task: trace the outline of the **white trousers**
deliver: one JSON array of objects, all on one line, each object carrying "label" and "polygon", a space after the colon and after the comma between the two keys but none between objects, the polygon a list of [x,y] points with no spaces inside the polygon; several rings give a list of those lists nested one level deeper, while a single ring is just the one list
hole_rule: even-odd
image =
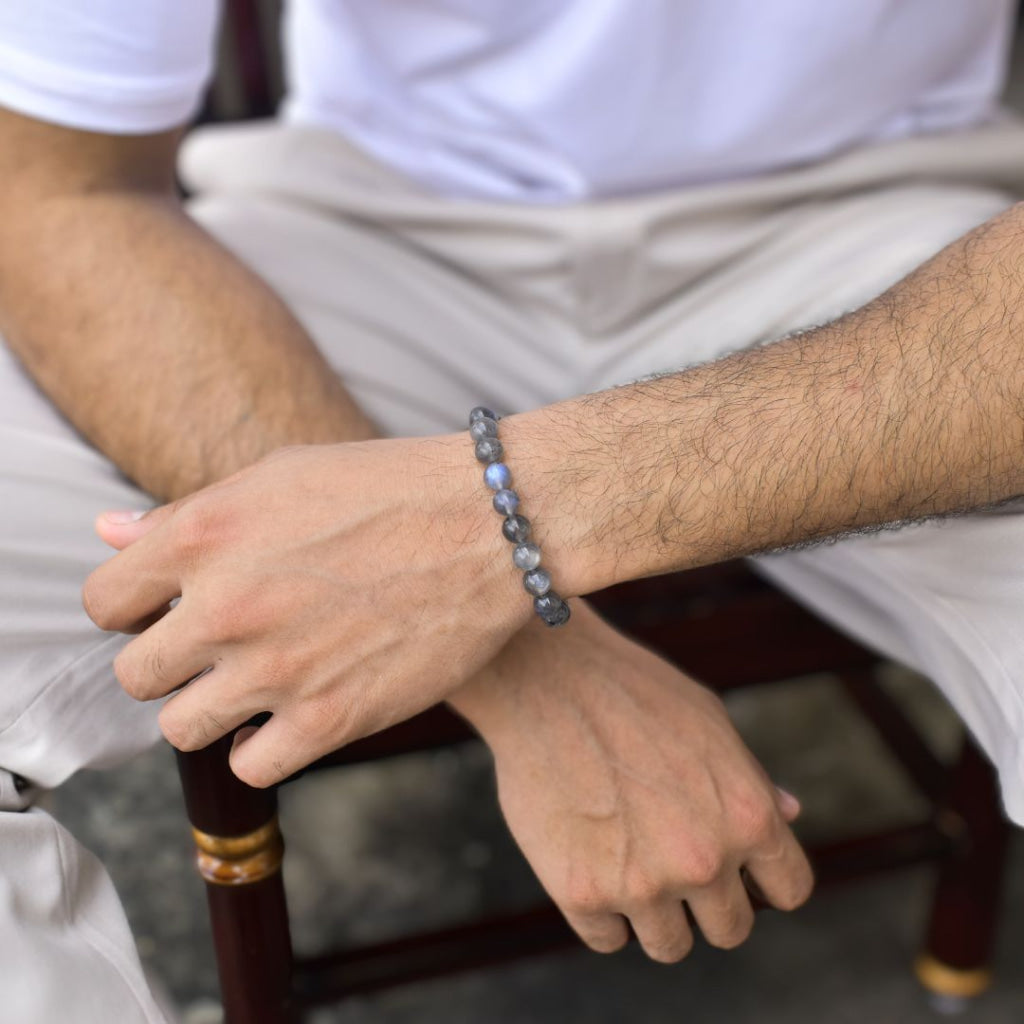
[{"label": "white trousers", "polygon": [[[1024,194],[1024,127],[1010,119],[970,133],[910,140],[854,151],[826,163],[751,181],[561,208],[536,208],[438,199],[373,162],[331,133],[272,124],[200,131],[187,142],[181,162],[195,217],[284,297],[370,416],[394,435],[461,429],[467,409],[480,402],[512,413],[661,370],[697,363],[832,317],[862,303],[957,237]],[[0,986],[11,1021],[97,1024],[163,1021],[146,988],[117,896],[98,862],[45,813],[28,807],[36,788],[56,786],[80,767],[117,765],[158,737],[154,707],[134,704],[119,691],[110,666],[121,640],[95,631],[80,609],[79,590],[88,571],[109,554],[91,533],[94,516],[107,507],[136,507],[149,501],[80,438],[0,346],[0,948]],[[934,523],[761,560],[766,572],[863,640],[934,678],[997,764],[1009,813],[1024,824],[1024,778],[1017,748],[1024,731],[1024,649],[1016,619],[1024,601],[1024,520],[1015,507]]]}]

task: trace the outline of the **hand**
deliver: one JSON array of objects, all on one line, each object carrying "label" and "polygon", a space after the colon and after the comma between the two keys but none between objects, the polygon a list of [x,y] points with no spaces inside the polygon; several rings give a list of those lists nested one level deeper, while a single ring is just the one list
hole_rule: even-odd
[{"label": "hand", "polygon": [[105,540],[124,551],[91,574],[83,595],[87,612],[101,628],[131,632],[152,621],[116,658],[115,671],[126,692],[141,700],[157,699],[181,688],[160,711],[161,728],[172,744],[185,751],[202,747],[264,710],[274,713],[265,726],[244,732],[231,755],[232,769],[244,781],[257,787],[275,783],[337,747],[403,719],[441,700],[488,660],[532,614],[468,439],[452,437],[284,449],[218,484],[131,522],[101,516],[97,528]]},{"label": "hand", "polygon": [[746,939],[753,924],[753,912],[740,872],[745,869],[766,899],[777,908],[791,910],[807,900],[813,884],[810,866],[787,824],[800,812],[796,799],[776,789],[740,739],[717,697],[656,656],[618,634],[579,602],[574,613],[574,629],[556,636],[531,626],[509,643],[492,664],[450,699],[453,706],[477,726],[494,753],[501,805],[512,832],[543,885],[585,943],[599,952],[614,952],[628,941],[627,918],[649,957],[666,963],[687,955],[694,941],[683,904],[687,903],[708,942],[729,949]]}]

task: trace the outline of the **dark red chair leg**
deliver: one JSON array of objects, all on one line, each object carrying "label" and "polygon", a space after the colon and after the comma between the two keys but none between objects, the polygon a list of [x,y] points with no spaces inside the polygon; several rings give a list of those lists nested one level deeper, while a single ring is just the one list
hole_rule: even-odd
[{"label": "dark red chair leg", "polygon": [[993,768],[968,737],[964,742],[959,761],[952,773],[948,800],[938,815],[939,827],[959,841],[953,854],[940,866],[925,947],[916,963],[916,973],[923,986],[938,996],[962,1000],[981,994],[992,982],[991,958],[998,921],[1010,827],[1001,812],[997,779]]},{"label": "dark red chair leg", "polygon": [[277,820],[275,790],[255,790],[239,781],[228,768],[230,736],[200,751],[178,754],[178,765],[197,850],[197,864],[206,886],[226,1024],[293,1024],[298,1018],[291,999],[292,956],[288,918],[281,873],[283,846]]}]

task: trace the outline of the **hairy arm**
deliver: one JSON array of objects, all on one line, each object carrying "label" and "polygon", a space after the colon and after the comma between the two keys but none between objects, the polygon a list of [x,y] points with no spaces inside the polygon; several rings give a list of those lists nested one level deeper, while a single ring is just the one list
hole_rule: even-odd
[{"label": "hairy arm", "polygon": [[299,324],[270,289],[187,217],[175,193],[173,170],[179,132],[148,136],[109,136],[61,128],[0,110],[0,326],[7,342],[46,393],[78,429],[142,487],[160,497],[179,497],[241,468],[281,445],[368,438],[372,430]]},{"label": "hairy arm", "polygon": [[1024,208],[1021,204],[957,241],[873,302],[830,325],[693,369],[592,395],[505,420],[502,431],[520,483],[553,557],[556,552],[567,591],[581,594],[611,583],[889,524],[984,507],[1024,494]]},{"label": "hairy arm", "polygon": [[[964,236],[868,306],[826,327],[708,365],[506,418],[501,432],[515,480],[557,589],[568,597],[617,582],[890,523],[984,506],[1024,493],[1024,345],[1024,285],[1021,275],[1023,205]],[[449,696],[521,628],[530,613],[464,435],[293,449],[134,525],[103,524],[103,537],[125,552],[93,573],[85,591],[90,614],[104,628],[128,629],[180,594],[175,638],[157,625],[123,650],[117,669],[123,685],[137,698],[159,698],[229,648],[240,663],[264,650],[280,654],[259,706],[281,708],[277,723],[243,746],[250,779],[266,780]],[[226,694],[209,680],[164,707],[180,745],[208,743],[202,709],[231,706],[239,722],[249,716],[248,696]],[[175,651],[161,653],[164,679],[148,668],[159,645]],[[243,595],[237,566],[244,562],[252,575]],[[423,519],[431,523],[429,543],[421,543]],[[309,642],[299,651],[289,637],[302,634]],[[326,702],[338,713],[318,714]]]}]

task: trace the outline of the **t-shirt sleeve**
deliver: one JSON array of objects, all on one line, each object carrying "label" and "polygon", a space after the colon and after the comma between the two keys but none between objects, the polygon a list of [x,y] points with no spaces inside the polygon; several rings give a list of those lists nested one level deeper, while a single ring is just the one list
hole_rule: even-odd
[{"label": "t-shirt sleeve", "polygon": [[160,132],[188,121],[197,110],[212,69],[220,0],[0,0],[0,106],[47,121],[80,129],[120,134]]}]

